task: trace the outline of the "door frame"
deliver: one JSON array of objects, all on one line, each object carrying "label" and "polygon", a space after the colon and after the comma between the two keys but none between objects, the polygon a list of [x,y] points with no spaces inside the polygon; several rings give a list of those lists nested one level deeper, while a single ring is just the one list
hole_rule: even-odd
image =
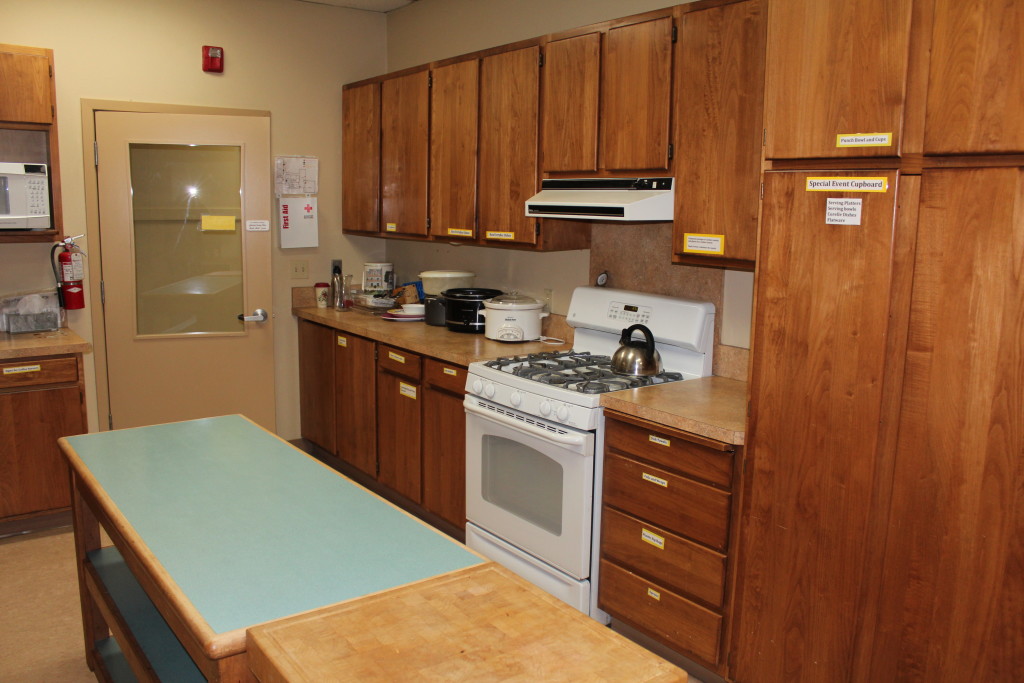
[{"label": "door frame", "polygon": [[88,275],[89,284],[88,291],[91,323],[95,386],[97,405],[97,422],[100,431],[108,431],[111,425],[107,354],[104,314],[101,298],[102,265],[98,181],[98,169],[95,163],[96,113],[103,111],[138,113],[185,114],[270,117],[270,111],[108,100],[83,99],[81,103],[82,119],[82,149],[86,215],[85,228],[90,264]]}]

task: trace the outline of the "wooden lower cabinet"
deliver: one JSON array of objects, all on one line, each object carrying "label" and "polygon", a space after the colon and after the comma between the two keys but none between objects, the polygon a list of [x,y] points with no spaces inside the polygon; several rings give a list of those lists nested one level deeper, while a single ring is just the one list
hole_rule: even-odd
[{"label": "wooden lower cabinet", "polygon": [[465,527],[465,454],[466,448],[464,398],[466,367],[426,358],[424,367],[422,439],[423,507],[461,529]]},{"label": "wooden lower cabinet", "polygon": [[422,360],[420,356],[401,349],[380,345],[378,352],[377,379],[378,481],[415,503],[422,503],[422,428],[421,393]]},{"label": "wooden lower cabinet", "polygon": [[606,427],[599,604],[610,615],[721,674],[725,675],[725,631],[730,609],[729,589],[733,510],[738,479],[733,476],[738,448],[639,419],[608,411]]},{"label": "wooden lower cabinet", "polygon": [[337,456],[371,477],[377,478],[377,420],[375,356],[376,345],[373,340],[333,330],[333,334],[336,447]]},{"label": "wooden lower cabinet", "polygon": [[69,474],[66,463],[58,448],[57,441],[61,437],[81,434],[87,431],[80,354],[60,357],[26,358],[0,363],[0,500],[0,520],[18,518],[68,508],[70,504]]},{"label": "wooden lower cabinet", "polygon": [[300,399],[300,433],[302,437],[333,454],[336,452],[335,398],[334,343],[334,331],[328,327],[300,319],[298,324],[299,381]]}]

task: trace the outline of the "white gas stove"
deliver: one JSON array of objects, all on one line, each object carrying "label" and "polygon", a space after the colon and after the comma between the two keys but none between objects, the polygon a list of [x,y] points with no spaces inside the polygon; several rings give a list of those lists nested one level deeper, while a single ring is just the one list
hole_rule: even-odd
[{"label": "white gas stove", "polygon": [[[602,393],[706,376],[711,373],[714,312],[712,303],[597,287],[580,287],[574,291],[567,320],[575,329],[574,350],[515,356],[470,364],[466,382],[467,442],[467,544],[598,620],[607,622],[607,617],[597,606],[604,419],[600,402]],[[610,363],[624,329],[639,323],[650,329],[666,370],[655,377],[627,377],[610,372]]]}]

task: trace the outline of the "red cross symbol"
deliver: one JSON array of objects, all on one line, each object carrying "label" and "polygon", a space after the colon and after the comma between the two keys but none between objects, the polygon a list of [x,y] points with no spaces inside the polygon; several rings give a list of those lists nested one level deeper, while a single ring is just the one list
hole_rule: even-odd
[{"label": "red cross symbol", "polygon": [[313,208],[308,202],[307,205],[304,206],[304,210],[308,213],[311,213],[313,209]]}]

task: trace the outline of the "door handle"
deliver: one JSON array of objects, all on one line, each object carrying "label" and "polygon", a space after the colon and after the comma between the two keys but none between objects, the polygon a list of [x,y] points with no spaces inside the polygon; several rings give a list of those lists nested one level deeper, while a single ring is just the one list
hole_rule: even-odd
[{"label": "door handle", "polygon": [[257,308],[252,315],[247,316],[241,313],[237,316],[240,321],[249,322],[264,322],[268,320],[268,314],[266,310],[261,308]]}]

